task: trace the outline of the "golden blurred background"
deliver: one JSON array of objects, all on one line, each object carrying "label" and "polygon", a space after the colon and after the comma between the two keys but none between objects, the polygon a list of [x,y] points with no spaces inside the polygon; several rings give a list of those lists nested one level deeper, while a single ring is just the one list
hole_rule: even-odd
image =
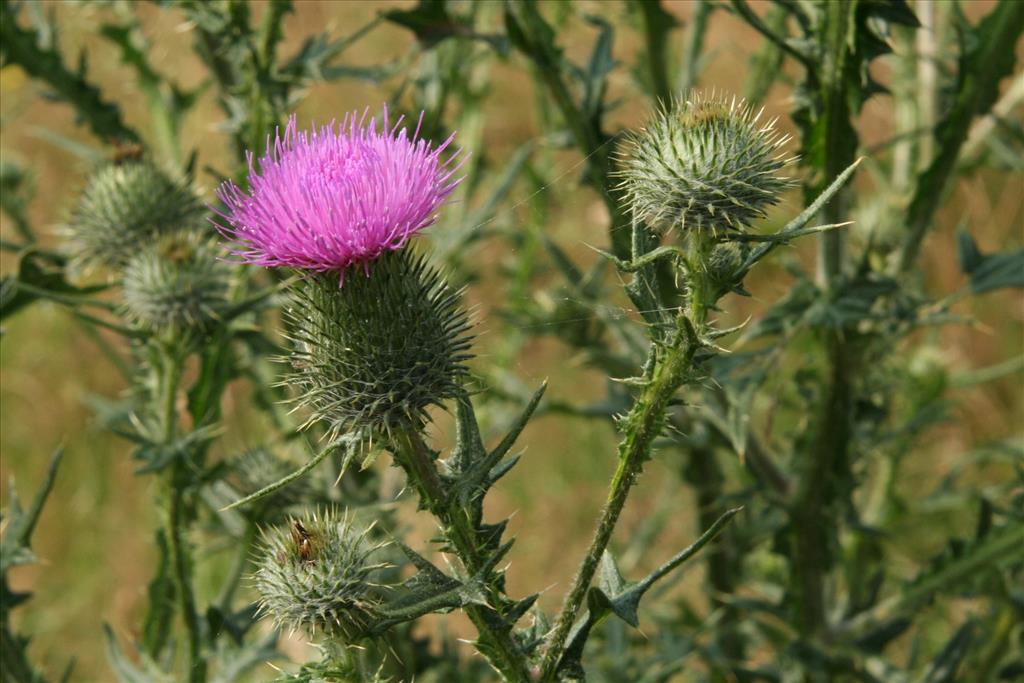
[{"label": "golden blurred background", "polygon": [[[68,454],[34,540],[43,564],[14,572],[15,586],[36,594],[18,616],[20,629],[34,635],[33,656],[56,669],[71,656],[76,660],[74,681],[110,681],[99,624],[108,622],[126,639],[139,621],[153,561],[154,481],[134,475],[129,444],[99,429],[83,399],[91,395],[117,397],[126,387],[81,326],[54,304],[40,303],[9,319],[0,342],[0,475],[15,478],[24,498],[37,487],[52,449],[63,443]],[[544,605],[555,607],[586,544],[615,462],[617,438],[605,423],[547,417],[534,421],[519,441],[527,449],[524,462],[498,487],[490,499],[494,516],[513,514],[510,531],[518,540],[511,553],[510,594],[546,589]],[[70,107],[41,98],[40,88],[15,67],[0,70],[2,155],[33,170],[36,193],[28,217],[51,244],[89,170],[89,164],[54,142],[48,130],[107,154],[76,120]],[[1021,246],[1024,221],[1024,176],[979,172],[959,182],[941,211],[924,249],[928,292],[949,293],[964,282],[955,258],[954,229],[964,221],[985,251]],[[1022,433],[1024,400],[1019,373],[960,393],[953,421],[927,437],[908,465],[904,486],[925,491],[948,472],[958,455],[970,446]],[[943,362],[962,372],[1019,357],[1024,347],[1024,301],[1018,292],[1004,291],[962,303],[959,311],[977,322],[936,331]],[[89,78],[122,107],[126,120],[145,135],[149,120],[133,74],[97,31],[114,10],[97,3],[47,2],[61,30],[60,40],[69,61],[84,48],[89,57]],[[500,160],[538,133],[532,83],[518,56],[493,62],[481,140],[490,158]],[[579,155],[566,151],[551,174],[549,235],[584,263],[596,258],[586,245],[605,241],[604,208],[592,192],[577,187]],[[689,493],[676,476],[680,464],[673,458],[651,462],[628,506],[618,534],[626,538],[660,496],[673,496],[687,513],[677,518],[640,565],[652,565],[695,536]],[[700,86],[741,93],[750,56],[761,40],[753,30],[724,12],[713,14]],[[182,14],[147,4],[136,7],[153,47],[153,64],[187,88],[197,85],[204,73],[192,51],[190,29]],[[602,382],[553,339],[530,341],[515,362],[516,375],[528,386],[550,378],[549,397],[571,400]],[[299,1],[285,23],[284,55],[294,51],[305,36],[322,30],[345,35],[388,8],[409,8],[414,2]],[[297,111],[301,122],[330,120],[349,110],[380,107],[393,86],[343,80],[312,87]],[[479,362],[487,363],[489,346],[500,342],[502,321],[496,314],[508,294],[494,271],[505,254],[495,245],[479,251],[481,280],[470,292],[481,331]],[[200,151],[199,166],[230,167],[229,141],[217,128],[222,115],[209,91],[187,119],[181,137]],[[345,63],[368,66],[401,56],[415,40],[409,31],[385,22],[346,52]],[[612,115],[612,128],[638,126],[647,109],[625,65],[612,73],[609,100],[623,99]],[[223,413],[230,430],[221,449],[241,448],[258,442],[258,419],[240,390],[231,395]],[[754,299],[734,302],[738,319],[762,311],[788,289],[790,279],[779,269],[748,283]],[[870,100],[858,124],[865,147],[891,136],[893,108],[884,96]],[[617,26],[615,57],[628,66],[637,42],[618,3],[583,1],[584,10],[601,14]],[[595,30],[581,22],[559,37],[572,57],[582,59],[589,51]],[[765,101],[766,109],[791,131],[789,90],[776,84]],[[900,551],[917,560],[935,551],[947,529]],[[693,7],[674,0],[665,6],[685,24]],[[967,2],[970,17],[985,15],[992,2]],[[205,198],[212,198],[213,177],[198,175]],[[777,212],[792,214],[799,200],[795,194]],[[4,252],[0,267],[10,273],[14,257]],[[13,239],[13,227],[4,219],[2,235]],[[814,245],[804,245],[800,254],[809,258]],[[697,584],[698,565],[686,585]]]}]

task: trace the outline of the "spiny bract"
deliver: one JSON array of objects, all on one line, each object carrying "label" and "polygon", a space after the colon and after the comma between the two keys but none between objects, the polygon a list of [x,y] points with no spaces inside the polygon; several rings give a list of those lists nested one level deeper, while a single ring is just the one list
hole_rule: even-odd
[{"label": "spiny bract", "polygon": [[621,186],[633,215],[657,233],[672,229],[712,230],[744,230],[754,220],[765,215],[765,209],[776,202],[792,181],[777,174],[789,161],[778,150],[789,139],[774,130],[774,121],[759,123],[761,112],[755,113],[741,101],[697,95],[657,114],[645,128],[629,137],[619,174],[622,178]]},{"label": "spiny bract", "polygon": [[270,615],[277,624],[293,628],[324,629],[356,640],[373,621],[376,611],[388,589],[376,582],[379,574],[391,566],[386,562],[374,561],[373,557],[387,545],[369,540],[370,528],[357,527],[349,517],[329,511],[321,514],[308,513],[284,526],[275,527],[264,533],[264,542],[258,553],[255,584],[260,597],[260,610]]},{"label": "spiny bract", "polygon": [[205,331],[213,327],[228,305],[228,297],[233,267],[218,258],[219,249],[208,237],[189,232],[181,232],[165,236],[145,247],[128,261],[124,271],[123,294],[125,310],[128,318],[149,330]]},{"label": "spiny bract", "polygon": [[372,264],[370,273],[350,272],[340,290],[333,274],[310,276],[295,289],[294,301],[287,315],[291,318],[294,352],[288,359],[294,369],[285,383],[298,389],[297,403],[311,410],[310,422],[326,421],[334,437],[347,430],[386,434],[396,427],[415,426],[425,420],[427,408],[455,396],[460,381],[467,371],[463,363],[470,358],[469,318],[459,303],[459,292],[450,288],[443,277],[422,258],[406,250],[386,254]]},{"label": "spiny bract", "polygon": [[205,208],[187,185],[171,178],[150,162],[144,160],[105,165],[91,177],[66,227],[73,266],[80,269],[96,266],[122,268],[132,256],[155,238],[165,234],[200,227],[205,221]]}]

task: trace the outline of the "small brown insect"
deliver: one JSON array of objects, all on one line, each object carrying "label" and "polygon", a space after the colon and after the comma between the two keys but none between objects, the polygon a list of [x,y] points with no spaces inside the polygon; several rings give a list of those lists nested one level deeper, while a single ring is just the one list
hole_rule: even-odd
[{"label": "small brown insect", "polygon": [[141,144],[134,142],[119,140],[114,142],[114,152],[111,159],[115,165],[120,165],[130,161],[138,161],[142,159],[145,150]]},{"label": "small brown insect", "polygon": [[293,520],[291,533],[293,542],[295,543],[300,558],[304,563],[309,564],[313,563],[313,552],[312,537],[301,522],[297,520]]}]

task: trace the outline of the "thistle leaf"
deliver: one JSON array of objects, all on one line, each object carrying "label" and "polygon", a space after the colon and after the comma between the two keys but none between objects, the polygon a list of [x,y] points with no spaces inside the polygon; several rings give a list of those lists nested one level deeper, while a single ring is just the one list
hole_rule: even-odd
[{"label": "thistle leaf", "polygon": [[587,594],[587,610],[581,618],[577,620],[570,631],[558,669],[566,677],[582,677],[583,672],[581,660],[585,644],[593,628],[610,614],[614,614],[635,628],[639,625],[638,610],[641,599],[654,583],[691,558],[702,548],[716,537],[729,522],[743,508],[734,508],[724,513],[691,545],[667,561],[640,581],[633,583],[626,582],[611,554],[607,551],[602,555],[596,580],[597,585],[590,588]]}]

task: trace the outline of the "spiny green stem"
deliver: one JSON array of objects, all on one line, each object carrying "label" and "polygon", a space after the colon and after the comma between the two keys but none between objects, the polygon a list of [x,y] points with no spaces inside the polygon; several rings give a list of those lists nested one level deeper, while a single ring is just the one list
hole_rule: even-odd
[{"label": "spiny green stem", "polygon": [[[395,455],[426,506],[438,519],[470,576],[476,576],[484,567],[487,558],[481,556],[470,516],[460,508],[454,496],[449,496],[433,462],[430,451],[417,428],[396,431],[395,438]],[[487,614],[492,609],[476,605],[468,605],[465,610],[476,627],[480,638],[495,655],[490,662],[508,682],[525,683],[531,680],[525,656],[516,644],[508,630],[494,627],[493,618]],[[494,605],[499,605],[503,597],[497,586],[487,585],[489,598]]]},{"label": "spiny green stem", "polygon": [[[801,634],[809,638],[828,637],[826,581],[832,563],[830,553],[836,545],[836,532],[831,515],[838,493],[837,485],[848,465],[852,433],[849,415],[853,414],[855,350],[840,330],[826,330],[823,334],[829,369],[828,389],[810,446],[801,454],[800,473],[792,510],[793,575],[796,613]],[[847,84],[856,76],[847,39],[855,5],[848,3],[832,3],[825,6],[820,77],[820,113],[812,125],[823,134],[824,155],[816,161],[824,182],[830,182],[833,188],[854,162],[857,144],[856,132],[850,123],[852,114],[847,98]],[[841,281],[844,261],[844,238],[842,232],[832,231],[824,234],[819,242],[818,279],[822,288],[831,289]],[[838,223],[845,211],[842,201],[832,201],[820,206],[825,223]]]},{"label": "spiny green stem", "polygon": [[688,320],[679,317],[677,333],[655,363],[649,381],[638,398],[626,421],[625,436],[619,448],[619,464],[611,483],[607,501],[596,528],[593,539],[564,602],[554,630],[548,641],[541,669],[540,681],[553,681],[566,639],[602,556],[608,544],[632,486],[650,454],[655,439],[661,431],[670,399],[682,384],[699,344]]}]

